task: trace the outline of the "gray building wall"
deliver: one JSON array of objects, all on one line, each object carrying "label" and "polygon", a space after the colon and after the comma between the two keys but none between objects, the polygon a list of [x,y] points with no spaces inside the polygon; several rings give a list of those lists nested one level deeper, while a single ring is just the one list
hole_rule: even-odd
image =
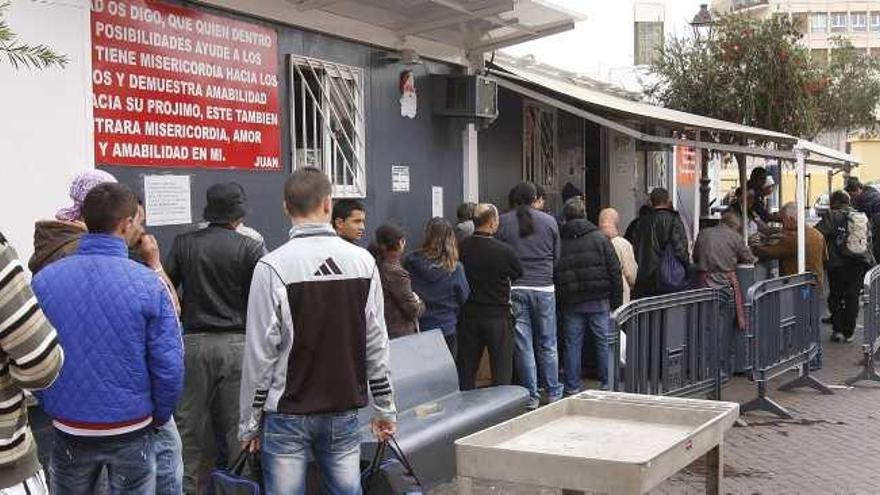
[{"label": "gray building wall", "polygon": [[523,115],[522,98],[517,94],[499,87],[499,117],[485,129],[480,130],[478,139],[479,175],[479,200],[491,202],[503,210],[508,208],[508,194],[511,188],[522,179],[523,130]]},{"label": "gray building wall", "polygon": [[[406,228],[412,247],[420,241],[424,223],[431,215],[431,186],[442,186],[444,191],[444,216],[454,221],[455,210],[462,196],[462,152],[461,133],[464,121],[433,116],[431,107],[430,74],[446,74],[455,69],[450,65],[426,61],[423,65],[409,67],[381,60],[384,50],[320,34],[248,18],[185,2],[187,6],[268,26],[278,31],[279,86],[282,145],[281,152],[282,168],[281,172],[107,166],[96,164],[143,195],[143,175],[163,174],[190,175],[192,183],[192,205],[194,221],[198,221],[204,208],[206,190],[217,182],[234,181],[242,184],[248,192],[251,212],[244,222],[263,234],[271,250],[285,243],[290,225],[283,212],[283,184],[291,169],[289,82],[287,54],[295,54],[363,68],[364,72],[364,93],[366,116],[367,220],[369,234],[383,222],[392,221]],[[414,120],[400,116],[399,73],[411,69],[415,75],[418,98],[418,115]],[[411,176],[410,193],[391,193],[391,165],[409,165]],[[150,227],[150,232],[157,236],[164,255],[177,234],[190,230],[192,225]]]}]

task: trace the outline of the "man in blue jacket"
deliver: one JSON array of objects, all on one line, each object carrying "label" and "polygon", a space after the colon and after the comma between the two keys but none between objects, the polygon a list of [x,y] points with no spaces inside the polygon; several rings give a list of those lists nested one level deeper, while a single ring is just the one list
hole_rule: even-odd
[{"label": "man in blue jacket", "polygon": [[180,328],[170,294],[154,271],[128,259],[128,247],[139,238],[137,198],[129,189],[119,184],[107,183],[96,187],[84,198],[83,215],[89,233],[82,237],[77,253],[43,269],[33,280],[34,291],[48,319],[55,327],[66,355],[60,376],[52,386],[38,395],[47,414],[52,418],[55,434],[50,473],[52,493],[79,494],[98,493],[99,472],[107,468],[111,493],[151,494],[155,492],[156,461],[152,451],[154,430],[169,420],[182,390],[183,378],[183,355]]}]

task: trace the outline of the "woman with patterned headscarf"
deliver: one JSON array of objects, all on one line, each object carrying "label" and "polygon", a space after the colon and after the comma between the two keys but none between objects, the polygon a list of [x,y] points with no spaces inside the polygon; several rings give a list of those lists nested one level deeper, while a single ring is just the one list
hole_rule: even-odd
[{"label": "woman with patterned headscarf", "polygon": [[35,225],[34,242],[34,253],[27,265],[34,275],[44,267],[76,251],[78,247],[80,237],[88,231],[82,219],[82,204],[87,194],[97,185],[109,182],[113,183],[118,182],[114,176],[101,170],[87,170],[76,175],[72,181],[69,190],[69,196],[72,201],[72,205],[59,209],[55,215],[55,219],[38,221]]}]

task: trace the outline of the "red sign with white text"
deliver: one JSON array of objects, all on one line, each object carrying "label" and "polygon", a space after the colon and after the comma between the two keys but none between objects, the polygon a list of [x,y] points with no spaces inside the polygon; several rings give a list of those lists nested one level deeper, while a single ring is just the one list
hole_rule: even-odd
[{"label": "red sign with white text", "polygon": [[278,84],[277,35],[272,29],[152,0],[91,0],[92,72],[96,163],[106,165],[280,170],[280,128]]}]

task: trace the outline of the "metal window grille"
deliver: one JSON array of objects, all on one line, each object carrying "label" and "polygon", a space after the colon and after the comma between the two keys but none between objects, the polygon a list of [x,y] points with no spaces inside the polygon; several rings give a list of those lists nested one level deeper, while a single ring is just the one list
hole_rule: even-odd
[{"label": "metal window grille", "polygon": [[530,101],[524,101],[523,168],[523,179],[542,186],[547,190],[555,190],[557,166],[556,161],[557,141],[556,114],[555,110]]},{"label": "metal window grille", "polygon": [[323,170],[331,181],[334,197],[366,197],[365,142],[365,126],[363,88],[363,75],[360,69],[349,66],[295,55],[290,55],[291,136],[293,168],[312,166]]}]

